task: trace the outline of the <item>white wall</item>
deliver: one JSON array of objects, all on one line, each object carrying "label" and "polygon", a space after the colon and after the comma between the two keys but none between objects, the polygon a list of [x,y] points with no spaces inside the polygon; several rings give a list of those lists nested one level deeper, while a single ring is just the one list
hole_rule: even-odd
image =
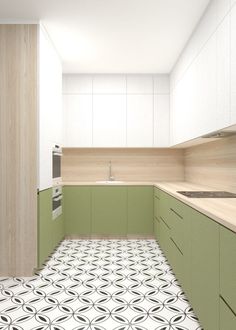
[{"label": "white wall", "polygon": [[63,76],[63,88],[64,120],[65,124],[64,131],[64,145],[68,147],[164,147],[169,146],[169,75],[111,75],[113,74],[90,75],[68,74]]}]

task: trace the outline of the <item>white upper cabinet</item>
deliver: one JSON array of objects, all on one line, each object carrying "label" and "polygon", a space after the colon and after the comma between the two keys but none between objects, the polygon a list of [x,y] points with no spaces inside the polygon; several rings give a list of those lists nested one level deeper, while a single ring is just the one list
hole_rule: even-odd
[{"label": "white upper cabinet", "polygon": [[126,76],[124,75],[111,75],[107,74],[109,75],[95,75],[93,78],[93,94],[126,94]]},{"label": "white upper cabinet", "polygon": [[207,10],[200,23],[181,56],[171,75],[171,144],[175,145],[227,127],[235,123],[235,118],[233,114],[233,100],[236,93],[233,86],[236,85],[235,71],[236,67],[235,63],[236,51],[236,34],[234,35],[236,24],[236,19],[235,8],[230,9],[230,0],[212,0],[209,5]]},{"label": "white upper cabinet", "polygon": [[165,147],[169,145],[169,75],[149,75],[135,74],[129,75],[121,74],[81,75],[64,75],[63,80],[63,88],[64,130],[64,147],[71,147]]},{"label": "white upper cabinet", "polygon": [[231,91],[230,98],[231,102],[230,117],[230,124],[235,126],[236,122],[236,4],[235,4],[231,12],[231,46],[230,63],[231,67],[230,74],[230,79]]},{"label": "white upper cabinet", "polygon": [[164,94],[160,95],[154,95],[154,137],[153,146],[156,147],[168,147],[170,142],[170,128],[169,121],[170,123],[169,111],[169,107],[170,99],[168,94]]},{"label": "white upper cabinet", "polygon": [[73,147],[92,147],[92,95],[77,94],[79,95],[63,95],[63,105],[65,113],[64,114],[64,146]]},{"label": "white upper cabinet", "polygon": [[155,94],[169,94],[170,92],[170,84],[169,75],[163,74],[161,75],[156,75],[153,77],[153,81],[154,87],[153,85],[154,93]]},{"label": "white upper cabinet", "polygon": [[93,147],[126,147],[126,95],[93,95]]},{"label": "white upper cabinet", "polygon": [[46,189],[52,186],[52,147],[56,144],[62,144],[62,127],[63,123],[62,116],[62,73],[61,62],[45,30],[40,26],[39,37],[39,173],[38,186],[40,190]]},{"label": "white upper cabinet", "polygon": [[63,94],[91,94],[92,92],[93,80],[91,75],[82,75],[72,74],[68,74],[63,76]]},{"label": "white upper cabinet", "polygon": [[230,15],[227,15],[222,22],[218,28],[216,33],[217,43],[217,86],[216,97],[217,95],[216,104],[215,125],[214,129],[225,127],[230,125]]},{"label": "white upper cabinet", "polygon": [[127,94],[153,94],[153,79],[152,75],[138,75],[134,74],[132,75],[127,75]]},{"label": "white upper cabinet", "polygon": [[153,95],[127,95],[127,147],[153,147]]}]

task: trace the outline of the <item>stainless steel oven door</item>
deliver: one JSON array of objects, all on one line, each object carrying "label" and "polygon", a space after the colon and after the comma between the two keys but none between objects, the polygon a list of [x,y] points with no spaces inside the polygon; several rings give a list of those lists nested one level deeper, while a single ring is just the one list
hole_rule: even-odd
[{"label": "stainless steel oven door", "polygon": [[56,186],[58,187],[53,187],[52,204],[52,210],[53,210],[52,214],[52,218],[55,219],[62,214],[62,201],[63,197],[62,192],[62,187],[60,186]]}]

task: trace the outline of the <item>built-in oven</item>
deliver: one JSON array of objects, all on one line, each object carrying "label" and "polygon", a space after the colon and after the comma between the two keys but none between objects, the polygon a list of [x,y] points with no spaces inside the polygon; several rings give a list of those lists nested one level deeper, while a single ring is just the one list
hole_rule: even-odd
[{"label": "built-in oven", "polygon": [[53,148],[52,153],[52,173],[53,185],[56,185],[61,184],[61,165],[62,149],[59,145],[55,145]]},{"label": "built-in oven", "polygon": [[53,210],[52,214],[52,218],[55,219],[62,214],[62,201],[63,197],[62,190],[62,186],[54,186],[52,190],[52,210]]}]

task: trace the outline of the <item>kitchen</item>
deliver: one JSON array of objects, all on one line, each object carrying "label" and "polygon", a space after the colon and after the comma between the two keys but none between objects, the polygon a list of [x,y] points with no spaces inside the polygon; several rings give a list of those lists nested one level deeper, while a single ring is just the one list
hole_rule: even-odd
[{"label": "kitchen", "polygon": [[0,1],[0,84],[1,88],[0,109],[0,178],[1,183],[0,196],[0,329],[118,329],[236,330],[236,116],[236,0],[188,1],[125,1],[102,1],[98,6],[95,0],[72,2],[66,13],[64,0],[48,3],[43,1],[35,6],[24,0],[21,6],[13,1]]}]

